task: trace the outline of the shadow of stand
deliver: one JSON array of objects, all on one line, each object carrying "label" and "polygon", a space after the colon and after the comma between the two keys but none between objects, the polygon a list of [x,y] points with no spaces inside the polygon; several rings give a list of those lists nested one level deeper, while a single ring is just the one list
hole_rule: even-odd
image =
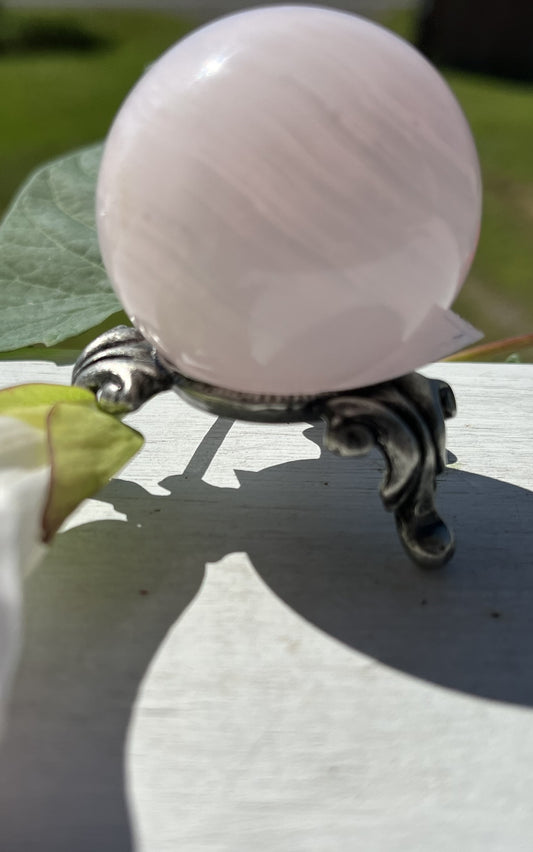
[{"label": "shadow of stand", "polygon": [[[215,488],[200,479],[231,425],[217,420],[184,473],[164,480],[169,496],[153,496],[135,484],[115,479],[99,497],[127,515],[127,521],[102,521],[79,526],[59,536],[47,561],[28,582],[26,593],[26,646],[13,697],[10,724],[0,758],[0,848],[15,852],[30,852],[35,848],[65,852],[125,852],[133,847],[124,792],[123,751],[132,707],[140,683],[163,638],[195,596],[202,582],[205,563],[218,561],[230,552],[245,551],[270,588],[304,618],[348,645],[395,668],[455,690],[527,706],[533,705],[533,641],[532,492],[487,478],[450,470],[439,485],[439,507],[458,532],[458,553],[453,563],[441,571],[427,573],[413,567],[400,549],[392,517],[384,515],[377,493],[379,459],[375,456],[348,462],[325,453],[318,459],[293,461],[255,473],[237,472],[241,488]],[[304,434],[318,442],[321,430],[314,426]]]}]

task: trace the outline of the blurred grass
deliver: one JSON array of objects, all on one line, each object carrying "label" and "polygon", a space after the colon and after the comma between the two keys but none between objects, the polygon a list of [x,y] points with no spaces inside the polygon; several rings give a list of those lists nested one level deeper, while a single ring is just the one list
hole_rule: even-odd
[{"label": "blurred grass", "polygon": [[[477,254],[468,279],[454,307],[463,316],[483,331],[487,342],[533,332],[533,85],[494,78],[440,69],[457,97],[470,123],[477,145],[483,174],[484,196],[482,230]],[[381,22],[412,42],[415,37],[415,15],[408,11],[395,11],[381,15]],[[523,361],[533,361],[533,352],[530,347],[520,354]],[[508,356],[492,354],[492,360],[504,360]]]},{"label": "blurred grass", "polygon": [[[73,27],[86,32],[103,46],[91,52],[68,50],[0,54],[0,126],[0,212],[4,209],[27,174],[40,163],[76,147],[103,138],[123,98],[150,62],[191,28],[193,21],[160,12],[89,10],[38,11],[39,20],[70,22]],[[462,106],[473,129],[480,156],[484,182],[484,216],[480,244],[471,274],[454,308],[485,333],[487,341],[528,333],[533,329],[533,86],[492,78],[457,73],[443,69],[444,74]],[[414,35],[414,15],[408,11],[381,13],[380,21],[411,41]],[[28,10],[0,12],[0,29],[19,27],[36,15]],[[531,360],[531,351],[523,359]]]},{"label": "blurred grass", "polygon": [[[0,56],[0,126],[0,210],[4,209],[27,174],[42,162],[72,149],[103,138],[122,100],[149,63],[190,29],[191,24],[182,18],[155,13],[96,10],[50,12],[39,10],[38,19],[52,23],[70,21],[72,25],[104,40],[107,45],[93,51],[60,50],[6,53]],[[36,15],[26,10],[6,10],[0,13],[0,30],[17,26]]]}]

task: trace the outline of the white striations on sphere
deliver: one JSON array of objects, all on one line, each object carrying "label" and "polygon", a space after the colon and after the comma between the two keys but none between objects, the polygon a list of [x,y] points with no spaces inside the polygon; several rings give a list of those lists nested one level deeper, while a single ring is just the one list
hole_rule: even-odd
[{"label": "white striations on sphere", "polygon": [[287,395],[306,394],[358,387],[391,378],[455,351],[480,335],[448,310],[469,270],[478,238],[481,202],[480,168],[469,127],[451,91],[435,69],[406,42],[362,17],[318,7],[281,6],[243,12],[223,18],[193,33],[164,54],[135,86],[116,117],[105,146],[97,193],[97,222],[103,258],[114,287],[132,321],[176,369],[197,380],[243,392]]}]

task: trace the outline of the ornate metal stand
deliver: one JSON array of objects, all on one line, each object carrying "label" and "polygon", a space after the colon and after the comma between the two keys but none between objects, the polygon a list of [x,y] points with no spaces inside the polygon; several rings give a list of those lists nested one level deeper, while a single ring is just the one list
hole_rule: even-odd
[{"label": "ornate metal stand", "polygon": [[331,451],[345,457],[363,456],[376,445],[383,453],[387,467],[380,491],[385,510],[394,512],[400,538],[409,556],[422,567],[438,567],[450,559],[454,550],[454,537],[436,511],[434,500],[436,487],[435,478],[445,467],[445,435],[444,420],[453,416],[456,410],[454,395],[448,384],[412,373],[384,383],[359,389],[311,396],[272,396],[243,394],[211,386],[189,379],[163,363],[153,348],[136,329],[121,326],[104,333],[86,348],[74,366],[72,383],[93,390],[102,409],[117,415],[132,411],[161,391],[172,389],[194,406],[223,417],[270,423],[296,421],[310,422],[323,420],[326,425],[324,444]]}]

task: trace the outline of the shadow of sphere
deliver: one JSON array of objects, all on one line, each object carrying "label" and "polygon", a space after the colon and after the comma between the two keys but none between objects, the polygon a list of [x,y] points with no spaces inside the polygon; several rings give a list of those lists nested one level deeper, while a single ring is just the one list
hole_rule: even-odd
[{"label": "shadow of sphere", "polygon": [[[459,546],[453,562],[439,571],[425,572],[409,563],[398,541],[392,517],[384,513],[377,493],[382,462],[376,453],[363,459],[345,460],[324,452],[319,458],[289,462],[254,473],[237,471],[240,488],[219,488],[205,483],[193,469],[163,481],[170,494],[156,497],[134,483],[115,479],[99,496],[127,516],[127,521],[105,520],[78,526],[59,536],[47,561],[29,580],[26,590],[26,645],[13,696],[10,724],[0,758],[0,845],[12,852],[29,849],[36,843],[59,852],[132,849],[132,840],[124,794],[123,751],[132,707],[140,683],[167,632],[194,599],[203,580],[205,565],[238,550],[247,552],[255,569],[276,595],[309,622],[354,649],[415,677],[466,693],[527,706],[533,705],[533,533],[531,527],[533,494],[525,489],[474,474],[448,469],[438,485],[438,507],[455,529]],[[315,426],[305,434],[316,441],[322,431]]]}]

